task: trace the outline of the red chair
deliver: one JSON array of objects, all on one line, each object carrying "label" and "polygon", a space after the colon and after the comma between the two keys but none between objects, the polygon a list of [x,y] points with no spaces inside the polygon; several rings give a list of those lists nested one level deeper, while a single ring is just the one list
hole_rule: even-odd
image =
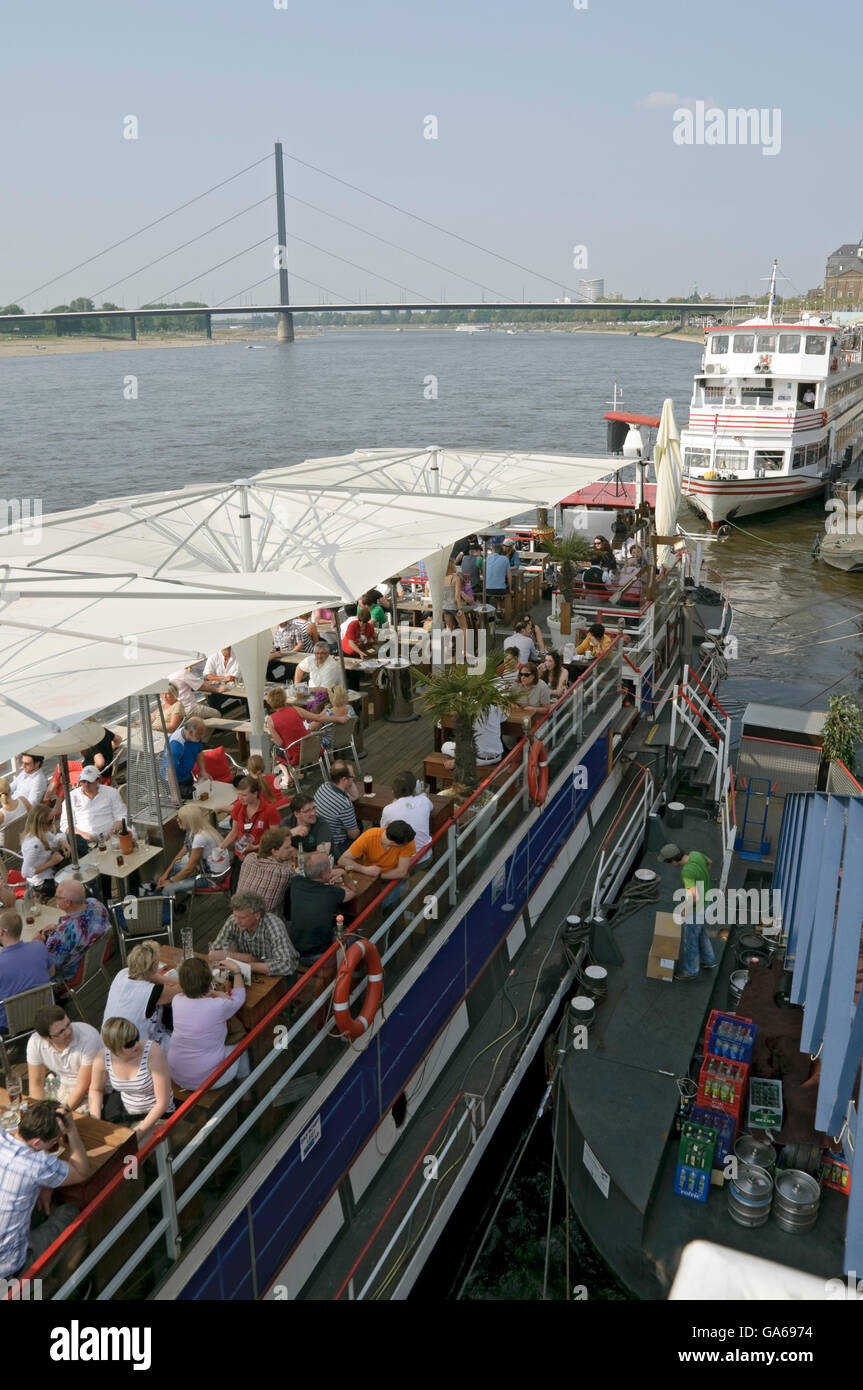
[{"label": "red chair", "polygon": [[11,869],[8,873],[8,885],[13,888],[16,899],[20,899],[24,897],[27,889],[27,883],[25,879],[18,870]]},{"label": "red chair", "polygon": [[270,773],[264,775],[274,794],[276,809],[281,810],[288,806],[294,793],[278,785],[278,774]]},{"label": "red chair", "polygon": [[223,745],[215,748],[204,750],[204,760],[209,780],[227,783],[232,782],[234,773]]}]

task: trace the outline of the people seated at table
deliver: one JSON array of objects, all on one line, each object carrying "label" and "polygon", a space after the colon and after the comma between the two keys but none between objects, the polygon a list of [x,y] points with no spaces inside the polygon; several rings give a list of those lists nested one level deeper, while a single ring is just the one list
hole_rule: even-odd
[{"label": "people seated at table", "polygon": [[20,770],[11,778],[11,794],[13,798],[23,797],[33,808],[44,799],[47,789],[47,779],[43,770],[44,757],[29,753],[22,756]]},{"label": "people seated at table", "polygon": [[617,568],[617,562],[609,539],[603,535],[598,535],[593,539],[592,548],[594,561],[601,569],[616,572]]},{"label": "people seated at table", "polygon": [[171,1004],[180,987],[176,975],[161,968],[158,942],[145,940],[137,943],[129,952],[127,966],[119,971],[111,983],[103,1015],[103,1023],[112,1018],[122,1018],[131,1021],[143,1039],[158,1042],[165,1051],[169,1045],[173,1024]]},{"label": "people seated at table", "polygon": [[570,683],[568,670],[563,664],[560,653],[555,650],[547,650],[538,666],[539,676],[548,684],[552,702],[556,702],[566,692]]},{"label": "people seated at table", "polygon": [[380,590],[373,588],[361,596],[360,605],[369,609],[370,619],[377,629],[387,624],[389,620],[388,607],[388,601],[384,604],[384,597]]},{"label": "people seated at table", "polygon": [[264,833],[269,827],[280,824],[280,815],[273,801],[267,800],[257,780],[245,775],[237,783],[237,800],[231,810],[231,829],[221,842],[221,849],[233,849],[235,857],[235,880],[239,873],[239,864],[247,853],[259,844]]},{"label": "people seated at table", "polygon": [[396,819],[385,828],[373,827],[362,832],[342,854],[338,861],[339,866],[347,871],[353,870],[368,878],[379,878],[383,881],[401,880],[407,878],[410,861],[416,851],[413,827],[405,821]]},{"label": "people seated at table", "polygon": [[310,690],[329,688],[341,683],[341,668],[337,657],[333,656],[327,643],[320,639],[315,643],[312,653],[297,664],[294,678],[296,683],[307,683]]},{"label": "people seated at table", "polygon": [[208,694],[208,703],[220,711],[233,699],[231,687],[242,680],[239,663],[233,655],[230,645],[208,656],[203,669],[203,677],[215,688]]},{"label": "people seated at table", "polygon": [[256,893],[264,902],[267,910],[285,918],[286,895],[289,885],[297,871],[297,852],[287,825],[279,825],[269,829],[263,834],[258,848],[245,856],[239,874],[236,890],[240,893]]},{"label": "people seated at table", "polygon": [[81,960],[88,947],[110,930],[110,919],[105,905],[96,898],[87,897],[84,883],[74,878],[65,878],[58,884],[55,899],[61,914],[56,925],[42,930],[39,935],[46,944],[57,982],[67,982],[74,979]]},{"label": "people seated at table", "polygon": [[171,682],[160,698],[160,706],[151,713],[151,725],[155,732],[161,732],[163,718],[166,732],[169,736],[180,728],[186,716],[184,708],[179,699],[177,686]]},{"label": "people seated at table", "polygon": [[179,700],[187,716],[194,715],[204,720],[217,717],[220,711],[209,702],[208,696],[213,693],[220,694],[219,687],[196,670],[196,662],[170,675],[168,681],[176,687]]},{"label": "people seated at table", "polygon": [[433,809],[433,803],[425,793],[416,791],[417,779],[411,771],[405,771],[396,775],[392,784],[394,799],[382,809],[380,825],[384,830],[397,820],[405,822],[412,828],[417,852],[423,849],[431,842],[430,820]]},{"label": "people seated at table", "polygon": [[101,775],[110,781],[116,756],[123,743],[122,737],[106,727],[101,738],[92,746],[81,751],[81,760],[83,765],[91,765],[97,767]]},{"label": "people seated at table", "polygon": [[516,647],[519,654],[519,661],[522,666],[527,662],[538,660],[544,651],[544,640],[540,631],[529,615],[523,615],[516,620],[514,632],[507,640],[507,648]]},{"label": "people seated at table", "polygon": [[293,847],[306,853],[320,852],[328,854],[332,851],[334,832],[329,823],[318,815],[318,808],[313,797],[305,793],[298,793],[290,800],[290,809],[286,822]]},{"label": "people seated at table", "polygon": [[[44,942],[39,939],[23,942],[21,938],[24,926],[23,918],[13,906],[0,910],[0,995],[2,1000],[27,990],[48,984],[54,972]],[[8,1032],[6,1011],[0,1003],[0,1032]]]},{"label": "people seated at table", "polygon": [[513,710],[515,717],[519,717],[520,710],[529,709],[538,714],[547,713],[551,706],[551,691],[546,681],[540,677],[538,665],[528,661],[519,672],[517,693],[514,695]]},{"label": "people seated at table", "polygon": [[328,749],[332,743],[332,731],[330,726],[334,724],[346,724],[354,717],[353,710],[349,701],[347,692],[342,684],[336,683],[328,692],[328,700],[320,710],[306,709],[304,717],[310,731],[320,730],[322,734],[322,746]]},{"label": "people seated at table", "polygon": [[[129,813],[118,789],[101,784],[99,770],[91,765],[82,768],[77,785],[70,794],[78,854],[85,855],[95,847],[100,837],[119,832]],[[60,821],[60,831],[64,834],[70,830],[67,805],[64,800]]]},{"label": "people seated at table", "polygon": [[442,608],[445,627],[452,632],[456,623],[462,632],[466,632],[468,627],[466,613],[476,608],[476,596],[471,583],[459,569],[445,580]]},{"label": "people seated at table", "polygon": [[266,730],[277,750],[278,757],[294,766],[298,766],[300,754],[299,742],[309,731],[300,712],[295,706],[288,704],[285,690],[278,686],[268,692],[264,700],[269,712],[264,721]]},{"label": "people seated at table", "polygon": [[[290,936],[299,957],[299,971],[309,969],[334,941],[336,918],[347,903],[356,897],[356,890],[348,884],[333,883],[333,873],[327,856],[315,854],[306,861],[305,874],[294,878],[291,883],[289,898],[290,912]],[[328,978],[335,974],[335,960]]]},{"label": "people seated at table", "polygon": [[254,974],[269,976],[293,976],[297,966],[297,953],[290,940],[284,920],[268,909],[265,900],[255,892],[238,891],[230,899],[231,913],[218,934],[208,957],[211,965],[224,961],[228,957],[248,964]]},{"label": "people seated at table", "polygon": [[70,851],[69,841],[65,835],[51,831],[51,811],[46,804],[40,803],[27,813],[20,843],[22,859],[20,872],[29,885],[45,897],[53,897],[55,890],[54,870],[68,858]]},{"label": "people seated at table", "polygon": [[197,772],[198,776],[207,777],[203,748],[207,732],[204,722],[193,715],[184,721],[180,729],[171,735],[160,759],[160,775],[164,781],[168,781],[168,756],[172,760],[181,797],[188,799],[194,795],[193,773]]},{"label": "people seated at table", "polygon": [[370,617],[370,610],[364,606],[360,606],[354,619],[349,622],[341,642],[343,655],[351,657],[362,658],[374,655],[377,649],[376,632]]},{"label": "people seated at table", "polygon": [[101,1040],[96,1029],[86,1023],[70,1021],[65,1009],[58,1005],[48,1005],[38,1010],[34,1018],[34,1029],[28,1040],[26,1052],[28,1071],[27,1093],[31,1101],[43,1100],[46,1076],[50,1073],[56,1076],[60,1087],[59,1099],[72,1110],[85,1109],[94,1058],[101,1052]]},{"label": "people seated at table", "polygon": [[277,626],[273,632],[273,646],[268,659],[267,676],[271,679],[284,679],[289,676],[292,664],[283,660],[286,654],[300,651],[310,653],[319,637],[317,626],[311,620],[311,613],[286,620]]},{"label": "people seated at table", "polygon": [[346,847],[358,837],[360,830],[353,804],[360,794],[354,769],[350,763],[343,761],[332,763],[330,780],[323,783],[314,793],[314,801],[319,814],[333,830],[332,853],[337,858],[343,853]]},{"label": "people seated at table", "polygon": [[[31,1103],[21,1111],[16,1130],[0,1129],[0,1277],[6,1279],[18,1276],[49,1248],[79,1215],[79,1208],[71,1203],[62,1203],[51,1210],[51,1191],[86,1181],[91,1175],[91,1164],[71,1112],[50,1099],[34,1103],[31,1095]],[[65,1139],[68,1157],[61,1159],[56,1154]]]},{"label": "people seated at table", "polygon": [[503,543],[503,552],[508,560],[511,569],[516,570],[521,569],[521,564],[520,559],[516,545],[514,541],[508,540]]},{"label": "people seated at table", "polygon": [[0,847],[4,842],[4,832],[16,821],[22,820],[32,808],[29,802],[22,794],[16,798],[12,794],[11,785],[8,779],[0,776]]},{"label": "people seated at table", "polygon": [[514,690],[517,686],[521,660],[519,647],[509,644],[504,650],[503,661],[499,670],[499,680],[504,688]]},{"label": "people seated at table", "polygon": [[339,642],[343,640],[350,624],[356,619],[358,611],[360,605],[356,603],[350,603],[342,605],[342,611],[344,615],[339,627]]},{"label": "people seated at table", "polygon": [[190,802],[183,805],[177,813],[177,822],[184,834],[184,841],[174,858],[158,879],[156,885],[159,890],[172,897],[192,893],[194,889],[221,885],[230,871],[230,851],[222,846],[222,834],[213,827],[205,803]]},{"label": "people seated at table", "polygon": [[[194,956],[180,963],[178,971],[180,990],[172,1004],[174,1031],[168,1056],[171,1078],[178,1085],[189,1091],[197,1090],[214,1070],[234,1049],[226,1043],[228,1021],[242,1008],[247,994],[240,975],[233,971],[228,994],[216,990],[210,966],[206,960]],[[214,1084],[219,1089],[248,1071],[248,1060],[244,1053]]]},{"label": "people seated at table", "polygon": [[[482,716],[474,722],[473,730],[478,766],[490,766],[499,762],[504,757],[504,748],[501,732],[504,713],[499,707],[492,707]],[[451,772],[455,766],[455,742],[451,740],[443,743],[440,750],[444,757],[444,767]]]},{"label": "people seated at table", "polygon": [[624,603],[628,601],[634,602],[640,600],[641,590],[641,584],[647,575],[643,549],[640,545],[634,544],[630,550],[626,559],[617,574],[617,582],[621,591],[620,601]]},{"label": "people seated at table", "polygon": [[513,580],[511,567],[501,545],[495,544],[488,549],[485,560],[485,589],[487,597],[505,596],[513,590]]},{"label": "people seated at table", "polygon": [[575,656],[585,656],[593,660],[605,655],[612,645],[612,637],[607,633],[603,624],[597,622],[589,628],[585,637],[575,648]]},{"label": "people seated at table", "polygon": [[159,1042],[141,1035],[136,1024],[125,1017],[112,1016],[105,1019],[101,1031],[101,1037],[104,1047],[94,1059],[88,1096],[90,1115],[100,1118],[106,1088],[118,1094],[122,1105],[122,1121],[137,1129],[139,1144],[144,1143],[160,1121],[174,1110],[174,1105],[168,1059]]}]

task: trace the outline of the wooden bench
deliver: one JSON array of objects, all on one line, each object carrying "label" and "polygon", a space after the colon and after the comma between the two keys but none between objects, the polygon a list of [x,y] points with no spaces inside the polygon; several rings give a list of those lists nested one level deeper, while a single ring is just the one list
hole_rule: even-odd
[{"label": "wooden bench", "polygon": [[[436,792],[441,785],[446,786],[453,785],[453,771],[443,766],[447,760],[442,753],[435,753],[426,756],[424,760],[424,779],[429,785],[432,791]],[[479,782],[483,782],[500,764],[481,764],[477,763],[477,774]]]}]

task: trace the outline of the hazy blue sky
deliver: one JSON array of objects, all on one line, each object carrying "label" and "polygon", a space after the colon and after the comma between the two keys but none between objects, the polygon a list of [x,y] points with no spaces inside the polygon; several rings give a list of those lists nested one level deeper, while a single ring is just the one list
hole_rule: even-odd
[{"label": "hazy blue sky", "polygon": [[[844,73],[843,54],[856,61],[863,23],[857,3],[729,0],[717,8],[680,1],[588,0],[581,10],[570,0],[290,0],[279,10],[272,0],[82,0],[78,5],[42,0],[6,10],[0,112],[3,212],[0,222],[0,304],[15,299],[258,158],[280,137],[287,151],[569,286],[593,274],[626,295],[758,290],[774,256],[800,291],[820,283],[827,253],[863,233],[858,85]],[[513,297],[549,297],[559,288],[432,231],[288,161],[288,192],[452,268],[438,271],[296,203],[288,202],[288,232],[369,268],[355,269],[289,238],[290,271],[351,298],[400,298],[381,273],[436,300],[477,293],[456,271]],[[269,203],[113,289],[111,283],[268,194],[274,176],[268,162],[120,249],[31,296],[24,307],[37,311],[81,294],[130,306],[164,293],[264,237],[267,244],[181,288],[172,298],[218,302],[271,272],[275,219]],[[775,156],[750,146],[676,145],[674,109],[700,100],[716,106],[781,110],[781,149]],[[293,278],[292,299],[318,302],[319,291]],[[276,273],[253,293],[258,303],[275,295]],[[588,269],[573,269],[573,246],[587,246]],[[139,120],[139,139],[123,139],[124,117]],[[438,139],[423,138],[424,117],[437,117]]]}]

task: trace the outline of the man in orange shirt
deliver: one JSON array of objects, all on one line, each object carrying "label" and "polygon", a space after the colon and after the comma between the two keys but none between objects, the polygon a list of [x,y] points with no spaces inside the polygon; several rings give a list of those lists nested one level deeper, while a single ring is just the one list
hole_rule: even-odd
[{"label": "man in orange shirt", "polygon": [[338,860],[339,866],[347,870],[353,870],[371,878],[379,878],[383,881],[407,879],[409,863],[416,851],[413,828],[406,822],[398,820],[388,825],[385,830],[379,827],[372,828],[360,834]]}]

